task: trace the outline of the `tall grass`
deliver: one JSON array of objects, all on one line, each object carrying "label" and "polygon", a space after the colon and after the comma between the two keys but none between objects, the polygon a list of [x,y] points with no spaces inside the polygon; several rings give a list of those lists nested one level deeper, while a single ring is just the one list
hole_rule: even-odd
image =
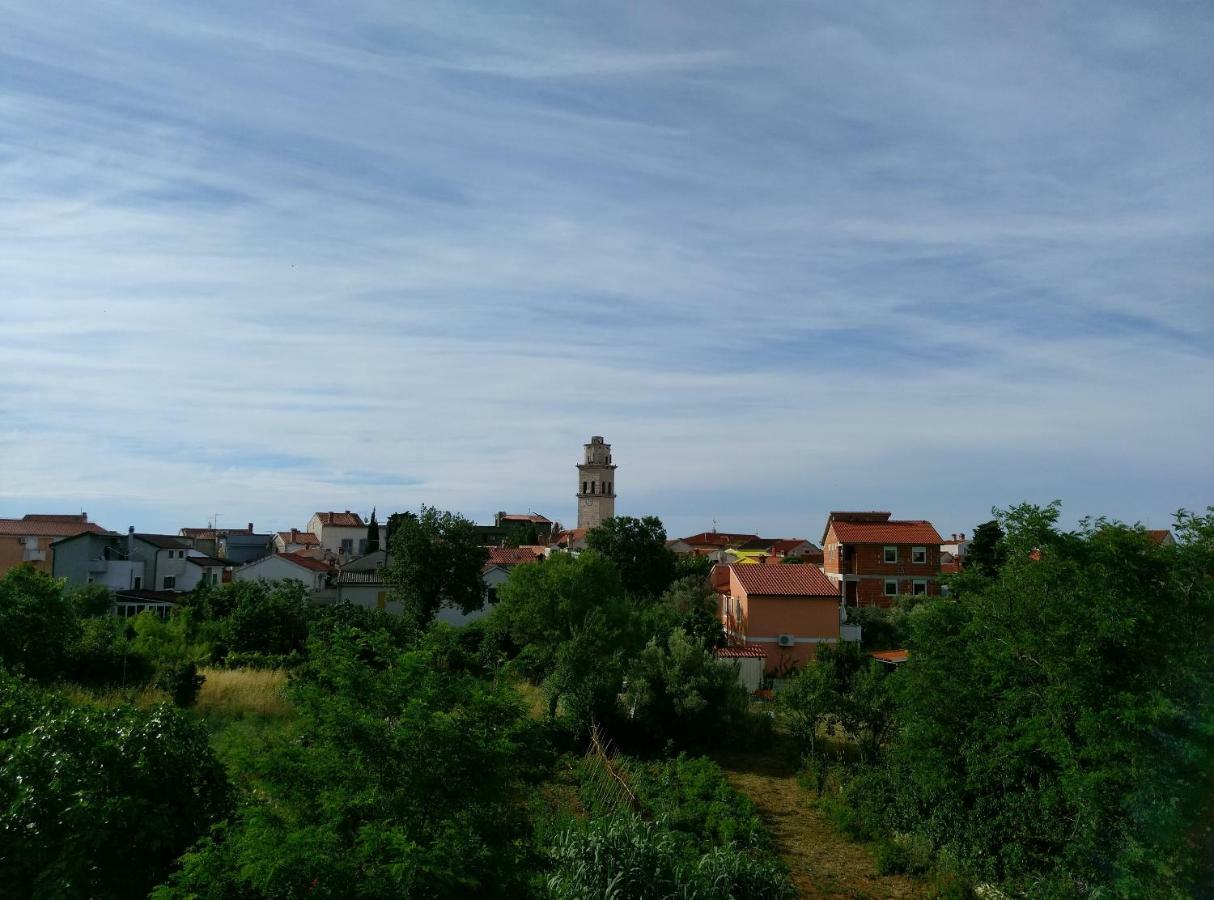
[{"label": "tall grass", "polygon": [[278,719],[290,717],[291,711],[285,696],[286,672],[282,670],[241,668],[231,669],[206,668],[199,671],[205,678],[195,706],[199,713],[209,718],[232,720],[250,716],[266,719]]},{"label": "tall grass", "polygon": [[90,687],[71,682],[64,682],[59,685],[59,691],[74,705],[80,706],[84,705],[107,709],[112,709],[119,706],[132,705],[143,710],[147,710],[161,703],[172,702],[172,698],[165,691],[153,686],[118,687],[114,686],[100,687]]}]

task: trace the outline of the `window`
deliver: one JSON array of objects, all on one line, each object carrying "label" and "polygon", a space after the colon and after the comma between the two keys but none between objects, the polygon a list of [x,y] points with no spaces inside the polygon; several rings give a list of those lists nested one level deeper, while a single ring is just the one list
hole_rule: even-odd
[{"label": "window", "polygon": [[340,543],[340,552],[344,555],[350,555],[353,551],[353,539],[342,539]]},{"label": "window", "polygon": [[210,581],[211,585],[217,585],[219,581],[219,574],[215,572],[211,572]]},{"label": "window", "polygon": [[497,590],[494,586],[487,589],[487,602],[491,605],[495,605],[498,601]]},{"label": "window", "polygon": [[164,576],[163,581],[163,590],[171,590],[175,589],[175,576]]},{"label": "window", "polygon": [[359,551],[360,555],[365,555],[367,551],[367,539],[364,538],[359,540]]},{"label": "window", "polygon": [[912,593],[914,596],[927,595],[927,581],[923,579],[917,579],[912,582]]},{"label": "window", "polygon": [[912,563],[917,564],[927,564],[927,548],[923,546],[912,547]]},{"label": "window", "polygon": [[897,546],[885,546],[883,549],[883,559],[884,563],[898,563],[898,550]]},{"label": "window", "polygon": [[898,595],[899,591],[897,579],[886,579],[884,583],[884,595],[888,597],[893,597]]},{"label": "window", "polygon": [[590,484],[591,491],[591,495],[596,493],[596,485],[597,483],[592,481]]},{"label": "window", "polygon": [[142,589],[142,576],[134,576],[133,581],[133,589],[137,590]]}]

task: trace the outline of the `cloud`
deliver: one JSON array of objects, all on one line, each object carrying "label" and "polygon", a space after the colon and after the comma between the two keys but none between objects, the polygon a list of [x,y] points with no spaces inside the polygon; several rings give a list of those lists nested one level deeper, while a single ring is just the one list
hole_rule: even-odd
[{"label": "cloud", "polygon": [[314,509],[447,505],[484,520],[497,509],[531,508],[572,520],[573,463],[590,433],[615,442],[622,512],[663,514],[674,531],[742,527],[813,535],[828,508],[870,505],[934,519],[943,531],[971,527],[995,503],[1063,498],[1069,511],[1152,519],[1214,499],[1214,244],[1212,13],[1198,5],[1166,15],[1131,4],[983,9],[960,5],[677,4],[587,9],[540,3],[517,9],[361,3],[336,16],[316,5],[121,4],[94,9],[30,2],[9,9],[0,48],[0,381],[0,504],[9,514],[85,504],[97,520],[140,513],[139,527],[169,530],[220,513],[271,527],[302,526]]}]

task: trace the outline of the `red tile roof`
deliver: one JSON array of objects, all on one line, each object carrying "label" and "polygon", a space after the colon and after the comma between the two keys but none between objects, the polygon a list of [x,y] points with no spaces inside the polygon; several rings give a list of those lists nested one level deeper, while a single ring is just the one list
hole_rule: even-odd
[{"label": "red tile roof", "polygon": [[570,544],[584,538],[588,530],[585,528],[575,528],[577,529],[565,530],[555,535],[552,539],[552,545],[565,544]]},{"label": "red tile roof", "polygon": [[319,538],[311,532],[301,532],[294,528],[287,532],[278,532],[278,535],[285,544],[300,544],[306,546],[319,545]]},{"label": "red tile roof", "polygon": [[68,537],[87,532],[102,534],[107,533],[106,529],[95,523],[90,522],[53,520],[49,517],[32,518],[28,517],[21,519],[0,519],[0,535],[62,537]]},{"label": "red tile roof", "polygon": [[923,520],[895,520],[880,522],[857,522],[836,520],[830,523],[840,544],[900,544],[939,545],[942,539],[930,522]]},{"label": "red tile roof", "polygon": [[536,561],[541,555],[531,548],[521,548],[489,547],[487,565],[494,565],[507,566]]},{"label": "red tile roof", "polygon": [[325,562],[308,557],[298,553],[279,553],[274,555],[305,568],[315,571],[331,571],[333,567]]},{"label": "red tile roof", "polygon": [[322,525],[340,527],[365,527],[366,523],[361,518],[358,514],[348,510],[344,512],[317,512],[316,515],[319,519]]},{"label": "red tile roof", "polygon": [[737,658],[760,658],[765,659],[767,655],[765,650],[756,646],[733,646],[716,648],[712,651],[715,657],[728,659]]},{"label": "red tile roof", "polygon": [[505,522],[529,522],[537,524],[550,523],[551,521],[546,517],[539,514],[530,513],[532,514],[504,514],[499,518]]},{"label": "red tile roof", "polygon": [[867,655],[876,660],[892,664],[900,664],[905,662],[908,657],[908,651],[904,649],[897,649],[885,651],[870,651]]},{"label": "red tile roof", "polygon": [[57,522],[88,523],[87,514],[83,513],[79,514],[26,514],[23,518],[24,521],[33,522]]},{"label": "red tile roof", "polygon": [[743,589],[749,594],[787,596],[838,597],[840,589],[816,565],[793,565],[760,566],[752,565],[729,565],[730,569]]},{"label": "red tile roof", "polygon": [[1158,530],[1147,530],[1146,533],[1149,538],[1156,543],[1161,544],[1165,543],[1171,536],[1170,530],[1166,529],[1162,529]]}]

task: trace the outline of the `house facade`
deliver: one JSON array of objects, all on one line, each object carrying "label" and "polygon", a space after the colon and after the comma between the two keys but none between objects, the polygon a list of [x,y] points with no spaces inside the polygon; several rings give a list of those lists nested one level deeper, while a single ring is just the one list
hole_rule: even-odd
[{"label": "house facade", "polygon": [[264,581],[293,580],[301,582],[312,592],[324,590],[328,585],[329,578],[333,568],[325,562],[298,554],[277,553],[251,562],[235,570],[232,578],[237,581]]},{"label": "house facade", "polygon": [[[367,551],[367,524],[359,514],[347,510],[343,512],[316,512],[309,521],[307,530],[317,537],[320,551],[325,558],[336,560],[339,564],[365,555]],[[379,525],[379,542],[381,547],[386,546],[386,525]]]},{"label": "house facade", "polygon": [[781,677],[815,658],[818,645],[859,638],[858,628],[843,629],[839,588],[814,565],[716,565],[711,572],[712,583],[720,599],[721,620],[730,643],[736,646],[757,647],[765,652],[765,671]]},{"label": "house facade", "polygon": [[288,531],[276,533],[273,538],[274,553],[302,553],[307,556],[321,556],[320,539],[310,531],[301,531],[293,528]]},{"label": "house facade", "polygon": [[138,533],[130,529],[126,535],[85,533],[55,542],[54,577],[66,579],[69,585],[99,584],[116,591],[148,591],[180,593],[190,591],[202,584],[217,584],[222,581],[225,561],[206,556],[174,536]]},{"label": "house facade", "polygon": [[86,513],[61,515],[41,514],[28,514],[19,519],[0,519],[0,575],[18,565],[27,564],[47,574],[53,574],[53,542],[87,532],[103,534],[107,531],[95,523],[89,522]]},{"label": "house facade", "polygon": [[824,555],[823,572],[841,590],[844,607],[874,606],[889,607],[898,595],[940,595],[941,553],[942,539],[930,522],[923,520],[892,520],[889,512],[837,512],[830,512],[822,540]]}]

